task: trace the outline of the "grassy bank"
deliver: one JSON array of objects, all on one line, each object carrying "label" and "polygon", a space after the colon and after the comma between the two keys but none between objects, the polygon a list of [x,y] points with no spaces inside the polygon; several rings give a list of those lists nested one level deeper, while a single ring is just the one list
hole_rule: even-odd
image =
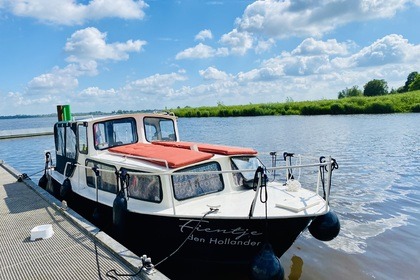
[{"label": "grassy bank", "polygon": [[190,108],[192,107],[181,108],[170,110],[180,117],[219,117],[242,116],[286,115],[320,115],[329,114],[333,115],[344,114],[372,114],[399,113],[420,112],[420,91],[407,92],[407,93],[370,97],[354,97],[331,100],[308,101],[279,103],[255,104],[229,106],[221,105],[210,107],[204,107]]}]

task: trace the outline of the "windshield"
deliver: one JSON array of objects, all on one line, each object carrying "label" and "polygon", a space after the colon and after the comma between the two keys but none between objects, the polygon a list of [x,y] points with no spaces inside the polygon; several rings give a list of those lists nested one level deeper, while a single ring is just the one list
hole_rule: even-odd
[{"label": "windshield", "polygon": [[252,184],[254,178],[255,172],[255,171],[261,164],[257,157],[241,156],[243,157],[233,157],[231,158],[231,162],[232,170],[252,170],[254,171],[249,171],[243,172],[233,173],[236,185],[241,186]]},{"label": "windshield", "polygon": [[[209,172],[220,171],[221,169],[220,165],[216,162],[212,162],[210,163],[203,164],[196,166],[187,168],[178,171],[173,174],[172,178],[174,194],[177,200],[183,200],[189,198],[205,195],[211,193],[222,191],[224,187],[222,176],[221,174],[213,173]],[[198,175],[190,174],[184,174],[181,172],[198,172]]]},{"label": "windshield", "polygon": [[145,134],[147,142],[158,141],[176,141],[175,130],[175,126],[173,120],[171,119],[155,117],[144,117]]},{"label": "windshield", "polygon": [[94,140],[95,148],[100,150],[122,145],[135,143],[137,140],[136,121],[132,118],[123,118],[125,119],[112,120],[96,123],[95,123],[93,127],[95,138]]}]

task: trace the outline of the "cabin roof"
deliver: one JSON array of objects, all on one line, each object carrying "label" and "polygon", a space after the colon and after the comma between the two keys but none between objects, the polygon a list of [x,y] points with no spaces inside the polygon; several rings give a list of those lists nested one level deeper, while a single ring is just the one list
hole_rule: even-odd
[{"label": "cabin roof", "polygon": [[187,142],[155,141],[151,144],[145,143],[138,143],[115,147],[109,149],[110,152],[136,157],[149,161],[162,166],[167,166],[171,168],[176,168],[185,166],[191,164],[210,159],[214,154],[227,155],[254,155],[258,153],[254,150],[249,148],[234,147],[201,143]]},{"label": "cabin roof", "polygon": [[159,141],[153,141],[152,144],[156,145],[160,145],[169,147],[173,147],[185,149],[193,149],[197,148],[198,151],[216,154],[225,155],[256,155],[258,152],[250,148],[248,148],[229,146],[217,145],[204,143],[186,142]]},{"label": "cabin roof", "polygon": [[110,152],[115,153],[136,157],[140,157],[141,159],[149,161],[162,166],[167,166],[171,168],[176,168],[181,167],[209,159],[214,155],[211,153],[203,152],[164,146],[160,145],[154,145],[143,143],[137,143],[133,144],[115,147],[109,149]]},{"label": "cabin roof", "polygon": [[130,117],[134,118],[155,117],[160,117],[173,119],[177,117],[172,114],[170,114],[163,112],[146,112],[142,113],[138,113],[118,114],[113,114],[95,115],[75,116],[73,121],[60,121],[64,123],[79,122],[96,122],[109,120],[114,119],[128,118]]}]

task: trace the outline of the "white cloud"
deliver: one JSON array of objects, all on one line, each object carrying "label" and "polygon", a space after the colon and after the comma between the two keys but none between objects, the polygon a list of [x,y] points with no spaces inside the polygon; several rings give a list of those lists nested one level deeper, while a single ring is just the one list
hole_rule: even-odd
[{"label": "white cloud", "polygon": [[210,46],[200,43],[194,47],[186,49],[185,50],[178,53],[175,58],[178,60],[182,59],[199,58],[207,58],[215,56],[216,51],[211,47]]},{"label": "white cloud", "polygon": [[[379,39],[370,45],[356,51],[345,47],[347,43],[333,41],[303,40],[295,49],[264,61],[256,68],[236,73],[228,73],[213,66],[205,68],[197,73],[206,81],[195,86],[185,84],[188,78],[186,71],[182,70],[166,74],[157,74],[133,81],[118,89],[102,89],[98,87],[91,87],[80,90],[78,94],[73,94],[72,107],[89,112],[92,102],[100,103],[102,111],[110,111],[122,108],[129,109],[158,109],[188,106],[216,105],[216,101],[220,101],[227,105],[237,104],[277,102],[284,102],[288,97],[297,101],[326,98],[337,98],[337,93],[346,87],[350,87],[354,85],[361,87],[370,80],[377,78],[386,80],[390,88],[401,86],[410,72],[417,71],[420,63],[418,56],[420,45],[412,45],[400,35],[390,35]],[[36,96],[32,98],[23,98],[18,92],[13,95],[15,102],[37,103],[45,102],[53,104],[52,93],[43,99]],[[384,63],[378,65],[375,60],[370,64],[363,59],[381,51]],[[80,69],[75,66],[64,69],[69,73],[80,73]],[[41,81],[48,85],[48,76],[37,79],[38,85],[42,85]],[[120,105],[111,104],[106,101],[110,97],[119,101]],[[65,79],[54,81],[66,85]],[[395,61],[395,53],[402,58]],[[339,58],[347,63],[338,63]],[[64,70],[56,69],[56,74]],[[364,61],[363,68],[360,61]]]},{"label": "white cloud", "polygon": [[[47,107],[53,107],[58,102],[71,102],[66,98],[71,96],[71,101],[72,107],[83,112],[88,112],[92,111],[92,104],[97,103],[101,104],[100,111],[111,111],[122,108],[135,110],[140,109],[162,109],[166,102],[179,98],[188,94],[188,90],[184,87],[178,90],[174,88],[176,83],[184,81],[187,79],[182,69],[178,73],[157,74],[130,82],[120,88],[116,89],[112,88],[108,89],[103,89],[99,87],[88,87],[79,91],[73,88],[65,91],[61,87],[61,93],[66,93],[66,95],[53,92],[41,98],[34,94],[28,96],[28,93],[23,94],[17,93],[9,93],[9,97],[16,103],[28,105],[35,104],[50,103]],[[51,81],[54,77],[49,74],[45,74],[36,81],[40,81],[43,78],[52,76],[46,80]],[[44,88],[38,90],[43,90],[44,93],[49,91],[45,80]],[[116,106],[115,102],[109,102],[110,98],[117,100],[120,105]],[[60,86],[51,84],[50,86]]]},{"label": "white cloud", "polygon": [[[385,71],[389,71],[396,65],[403,65],[408,64],[414,69],[416,65],[420,64],[420,59],[417,54],[420,53],[420,46],[411,44],[400,35],[392,34],[379,39],[369,46],[363,48],[359,51],[351,54],[347,43],[340,43],[335,40],[319,41],[310,38],[305,40],[291,52],[284,52],[279,56],[268,59],[261,64],[261,68],[255,69],[246,74],[242,74],[242,79],[246,77],[253,80],[267,80],[279,78],[286,76],[296,76],[329,75],[332,73],[343,73],[343,71],[353,73],[359,71],[358,67],[375,68],[376,70],[372,76],[377,76],[381,69],[376,67],[390,67]],[[365,80],[366,75],[355,75],[361,80]]]},{"label": "white cloud", "polygon": [[97,29],[93,27],[90,27],[74,32],[67,41],[64,50],[70,55],[66,60],[70,62],[77,62],[95,60],[127,60],[129,57],[128,52],[139,52],[146,43],[145,41],[137,40],[129,40],[124,43],[119,43],[119,42],[107,44],[106,39],[107,34],[101,32]]},{"label": "white cloud", "polygon": [[207,29],[201,31],[195,36],[195,40],[201,41],[205,41],[207,39],[212,39],[213,37],[211,30]]},{"label": "white cloud", "polygon": [[81,91],[78,95],[79,98],[89,98],[90,100],[100,97],[100,98],[105,97],[114,97],[117,95],[117,91],[114,89],[112,89],[104,90],[97,87],[90,87]]},{"label": "white cloud", "polygon": [[[55,67],[48,73],[42,74],[32,79],[27,86],[27,94],[31,95],[42,93],[57,94],[74,91],[79,86],[78,77],[83,76],[94,76],[98,74],[98,62],[110,60],[114,61],[127,60],[129,57],[129,52],[139,52],[146,42],[138,40],[129,40],[124,43],[117,42],[113,43],[107,43],[106,38],[107,34],[101,32],[97,29],[93,27],[90,27],[74,32],[65,45],[64,51],[69,54],[66,60],[70,63],[63,68]],[[89,93],[94,89],[90,89],[86,92],[82,92],[85,95]]]},{"label": "white cloud", "polygon": [[145,94],[147,95],[168,96],[174,93],[172,87],[176,82],[184,81],[188,78],[182,72],[180,73],[160,74],[156,74],[145,78],[136,80],[126,85],[121,91],[124,92],[130,92],[137,95]]},{"label": "white cloud", "polygon": [[[290,52],[284,52],[278,56],[264,61],[257,68],[235,74],[230,74],[213,67],[199,71],[200,76],[211,82],[194,87],[188,87],[188,95],[183,97],[188,99],[178,101],[190,106],[196,102],[201,102],[196,105],[214,105],[214,100],[219,100],[227,104],[236,104],[254,102],[280,102],[285,101],[287,97],[292,97],[295,101],[326,98],[337,98],[337,93],[346,87],[350,87],[354,85],[361,87],[371,79],[379,78],[388,81],[389,88],[401,86],[410,72],[417,71],[420,60],[418,56],[420,45],[412,45],[400,35],[390,35],[382,38],[370,45],[354,53],[349,52],[354,50],[348,46],[353,44],[329,40],[323,41],[311,39],[302,41],[300,45]],[[383,64],[378,65],[377,60],[373,60],[361,67],[360,61],[377,53],[381,54]],[[345,60],[347,64],[338,64],[337,60]],[[398,56],[399,60],[394,59]]]},{"label": "white cloud", "polygon": [[260,40],[257,42],[257,46],[255,48],[255,52],[258,54],[263,53],[271,49],[275,44],[275,40],[272,38],[267,39],[269,40]]},{"label": "white cloud", "polygon": [[318,37],[325,33],[330,31],[341,25],[351,22],[358,21],[364,21],[379,18],[387,18],[391,17],[399,10],[404,9],[411,0],[385,0],[369,1],[365,0],[345,1],[296,1],[286,0],[282,1],[269,0],[265,1],[257,1],[249,5],[242,16],[236,20],[237,28],[242,32],[248,32],[276,38],[284,38],[292,36],[314,36]]},{"label": "white cloud", "polygon": [[[419,5],[419,0],[359,0],[351,1],[327,0],[323,1],[287,0],[268,0],[264,1],[256,1],[246,7],[242,17],[235,19],[236,27],[222,36],[219,43],[227,47],[223,50],[223,56],[232,55],[245,55],[250,49],[254,49],[255,53],[260,54],[269,50],[276,44],[276,40],[292,37],[304,37],[311,36],[297,48],[296,52],[303,55],[307,52],[322,54],[335,54],[340,55],[347,52],[352,43],[348,42],[339,44],[333,39],[324,42],[316,41],[313,37],[318,38],[340,26],[353,22],[392,17],[400,10],[407,8],[410,4]],[[199,44],[177,54],[176,59],[193,58],[205,58],[220,56],[220,48],[212,47],[205,45]],[[203,41],[208,37],[206,29],[197,34],[195,39]]]},{"label": "white cloud", "polygon": [[252,35],[246,32],[240,32],[236,29],[235,29],[230,32],[226,34],[223,35],[220,40],[221,43],[230,47],[230,53],[234,54],[243,55],[250,49],[252,48],[253,44],[253,40]]},{"label": "white cloud", "polygon": [[178,60],[185,59],[196,59],[196,58],[200,59],[209,58],[217,56],[225,56],[229,53],[228,52],[226,48],[221,48],[215,49],[210,46],[206,45],[202,43],[199,43],[194,47],[186,49],[185,50],[178,53],[175,58]]},{"label": "white cloud", "polygon": [[222,71],[219,70],[213,67],[209,67],[205,70],[200,70],[199,73],[205,80],[226,80],[229,76],[226,72]]},{"label": "white cloud", "polygon": [[[419,45],[412,45],[400,36],[385,36],[372,44],[354,53],[350,53],[353,49],[346,48],[347,43],[333,41],[303,40],[292,52],[284,52],[276,57],[263,61],[257,68],[237,73],[228,73],[213,66],[204,69],[197,72],[206,82],[194,86],[185,84],[187,77],[185,71],[176,72],[167,74],[157,74],[131,82],[116,91],[110,90],[90,89],[82,94],[90,93],[90,99],[101,98],[110,94],[121,102],[125,107],[142,108],[174,108],[178,106],[193,106],[216,105],[216,101],[222,101],[225,105],[236,104],[282,102],[288,97],[292,98],[297,101],[326,98],[337,98],[337,93],[346,87],[357,85],[361,87],[371,79],[379,78],[388,81],[390,87],[400,86],[410,72],[418,70],[419,60],[415,54],[418,53]],[[396,49],[405,53],[399,53],[405,58],[398,62],[360,67],[348,64],[339,66],[335,61],[340,58],[355,61],[357,57],[363,57],[367,49],[376,50],[381,49]],[[378,47],[384,44],[389,47]],[[107,110],[115,110],[114,106]],[[386,53],[393,54],[388,50]]]},{"label": "white cloud", "polygon": [[333,55],[346,55],[348,52],[348,44],[344,43],[339,43],[334,39],[329,39],[326,41],[319,41],[312,38],[307,38],[297,47],[292,51],[292,55],[326,55],[324,54]]},{"label": "white cloud", "polygon": [[141,19],[145,16],[144,9],[149,6],[142,0],[93,0],[86,4],[78,3],[74,0],[4,0],[4,7],[11,11],[14,15],[25,17],[31,17],[39,20],[43,22],[65,25],[78,25],[92,19],[99,19],[107,17],[117,17],[125,19]]},{"label": "white cloud", "polygon": [[253,82],[271,82],[279,79],[284,76],[283,70],[279,67],[263,67],[256,69],[252,69],[251,71],[245,72],[241,72],[236,76],[238,81],[242,84],[247,84]]},{"label": "white cloud", "polygon": [[145,14],[143,10],[149,6],[142,0],[94,0],[89,3],[88,7],[89,13],[91,13],[93,18],[118,17],[126,19],[140,19],[144,18]]},{"label": "white cloud", "polygon": [[406,62],[415,63],[415,62],[419,63],[420,59],[418,55],[420,52],[420,46],[410,44],[407,39],[404,39],[401,35],[391,34],[379,39],[369,46],[362,49],[357,53],[345,58],[337,58],[332,62],[343,67],[369,67],[385,65],[402,63]]},{"label": "white cloud", "polygon": [[56,67],[49,73],[43,74],[36,77],[31,80],[28,84],[28,94],[43,93],[48,93],[52,94],[75,89],[78,85],[78,81],[76,77],[80,74],[76,66],[72,64],[63,69]]},{"label": "white cloud", "polygon": [[3,104],[8,106],[7,110],[9,110],[14,107],[14,108],[24,106],[29,106],[36,105],[36,108],[42,109],[40,111],[36,113],[31,111],[31,112],[26,114],[42,114],[42,110],[45,107],[39,107],[39,105],[42,105],[51,102],[55,102],[59,101],[55,99],[50,95],[46,94],[39,97],[31,98],[29,98],[23,94],[18,92],[8,92],[7,97],[10,101],[11,102],[7,104]]}]

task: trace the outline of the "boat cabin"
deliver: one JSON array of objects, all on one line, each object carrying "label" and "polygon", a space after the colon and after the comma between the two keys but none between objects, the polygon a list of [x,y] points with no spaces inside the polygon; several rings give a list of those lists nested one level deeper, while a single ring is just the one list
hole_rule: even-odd
[{"label": "boat cabin", "polygon": [[104,150],[115,147],[137,143],[150,143],[153,141],[177,141],[177,133],[175,119],[166,115],[146,115],[139,119],[134,116],[114,117],[109,117],[85,119],[77,121],[60,121],[55,124],[54,128],[54,132],[57,161],[56,170],[62,173],[67,162],[72,163],[76,163],[79,155],[97,154]]},{"label": "boat cabin", "polygon": [[[131,114],[133,115],[114,116],[57,122],[54,127],[56,154],[56,171],[66,177],[73,177],[76,167],[79,169],[76,176],[92,189],[98,189],[115,195],[119,191],[117,173],[123,169],[131,175],[128,184],[128,196],[143,201],[159,203],[163,201],[165,191],[162,185],[172,185],[172,190],[166,194],[180,201],[212,193],[223,191],[227,184],[243,185],[253,180],[254,172],[237,173],[222,175],[221,170],[255,169],[260,165],[256,157],[257,152],[253,149],[216,145],[187,142],[181,142],[178,135],[176,117],[169,114]],[[168,172],[172,174],[170,179],[166,176],[145,174],[145,173]],[[189,174],[192,172],[201,173],[197,175]]]}]

